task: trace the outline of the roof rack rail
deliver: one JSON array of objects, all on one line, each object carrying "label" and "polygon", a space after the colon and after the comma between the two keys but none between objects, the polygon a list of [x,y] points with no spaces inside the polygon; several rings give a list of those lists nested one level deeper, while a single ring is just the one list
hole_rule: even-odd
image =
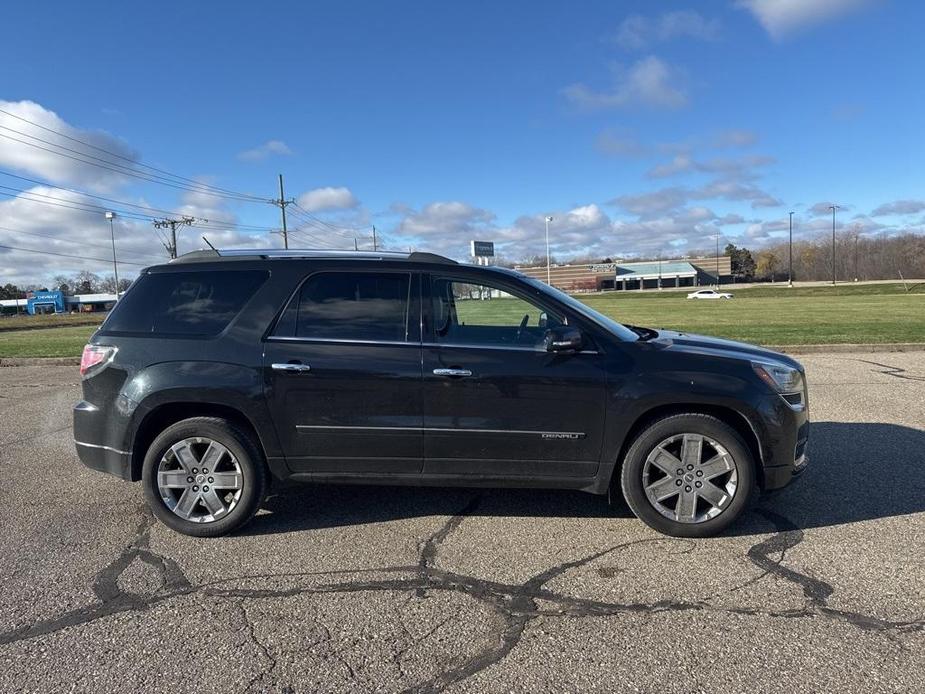
[{"label": "roof rack rail", "polygon": [[457,265],[456,261],[440,255],[424,252],[377,251],[297,249],[268,249],[226,249],[200,250],[189,252],[169,261],[171,263],[192,263],[214,261],[284,259],[356,259],[379,260],[391,259]]},{"label": "roof rack rail", "polygon": [[457,265],[457,261],[451,259],[441,255],[427,252],[423,252],[413,251],[408,256],[408,261],[430,262]]}]

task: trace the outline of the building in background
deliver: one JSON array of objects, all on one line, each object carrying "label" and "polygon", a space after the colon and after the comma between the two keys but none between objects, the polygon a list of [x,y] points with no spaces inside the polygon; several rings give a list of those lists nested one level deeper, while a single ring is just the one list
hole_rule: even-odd
[{"label": "building in background", "polygon": [[[691,287],[732,282],[731,259],[727,256],[720,257],[654,261],[553,265],[550,270],[550,279],[553,286],[565,291],[637,290],[680,287]],[[546,282],[546,266],[521,267],[517,266],[514,270]]]},{"label": "building in background", "polygon": [[30,315],[75,312],[109,311],[114,305],[117,298],[115,294],[107,293],[67,295],[57,289],[52,291],[35,291],[27,293],[27,298],[21,299],[0,300],[0,312],[5,314],[24,313]]}]

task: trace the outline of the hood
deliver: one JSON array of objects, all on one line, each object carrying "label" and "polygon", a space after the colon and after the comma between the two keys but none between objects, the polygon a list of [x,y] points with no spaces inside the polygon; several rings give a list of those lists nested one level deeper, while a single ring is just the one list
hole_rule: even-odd
[{"label": "hood", "polygon": [[802,365],[798,362],[785,354],[747,343],[707,336],[666,330],[657,330],[658,337],[649,342],[671,350],[747,360],[763,359],[778,362],[803,371]]}]

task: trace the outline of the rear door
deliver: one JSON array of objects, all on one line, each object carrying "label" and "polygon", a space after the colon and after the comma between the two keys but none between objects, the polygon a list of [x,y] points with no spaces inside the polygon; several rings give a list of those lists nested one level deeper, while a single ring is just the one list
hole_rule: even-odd
[{"label": "rear door", "polygon": [[515,282],[460,271],[428,277],[429,297],[425,299],[424,390],[424,471],[426,475],[457,475],[496,478],[589,478],[598,472],[604,421],[605,378],[600,356],[592,345],[573,355],[548,353],[543,342],[547,328],[568,323],[568,317],[542,304],[534,290],[519,289]]},{"label": "rear door", "polygon": [[422,422],[419,276],[407,270],[360,269],[321,270],[308,276],[285,309],[272,335],[267,339],[264,365],[268,388],[268,399],[290,469],[297,473],[346,474],[384,473],[418,475],[422,464]]}]

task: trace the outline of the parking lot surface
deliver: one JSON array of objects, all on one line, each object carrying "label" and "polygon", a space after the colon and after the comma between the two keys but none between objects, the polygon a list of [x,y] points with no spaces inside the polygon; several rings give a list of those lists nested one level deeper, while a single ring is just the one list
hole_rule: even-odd
[{"label": "parking lot surface", "polygon": [[252,523],[235,536],[209,540],[183,537],[152,521],[139,487],[84,468],[77,460],[71,439],[70,407],[79,397],[79,378],[74,367],[0,368],[0,691],[187,692],[520,691],[925,692],[925,353],[921,353],[812,355],[804,357],[810,383],[811,467],[796,485],[756,502],[747,516],[723,537],[707,540],[665,539],[601,497],[556,491],[297,486],[277,488]]}]

